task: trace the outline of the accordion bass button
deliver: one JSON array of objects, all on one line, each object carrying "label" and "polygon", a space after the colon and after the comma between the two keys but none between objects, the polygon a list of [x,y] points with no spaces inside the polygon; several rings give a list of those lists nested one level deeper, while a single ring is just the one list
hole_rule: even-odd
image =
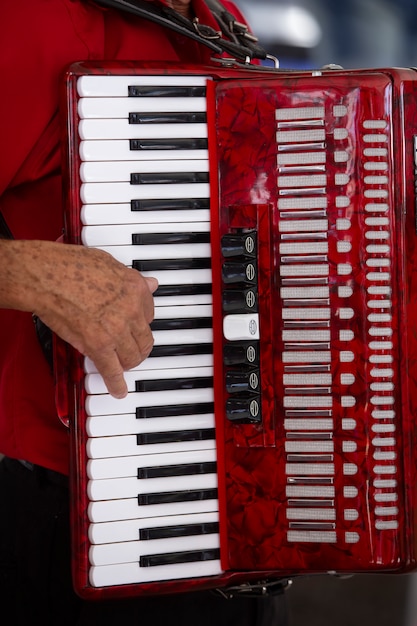
[{"label": "accordion bass button", "polygon": [[232,284],[236,283],[245,284],[256,284],[257,280],[257,269],[256,264],[252,261],[243,261],[229,261],[224,263],[222,267],[222,279],[225,284]]},{"label": "accordion bass button", "polygon": [[223,350],[223,361],[226,366],[237,365],[252,365],[254,366],[259,365],[259,346],[257,341],[251,342],[242,341],[242,342],[225,343]]},{"label": "accordion bass button", "polygon": [[248,231],[240,233],[228,234],[224,235],[221,240],[221,251],[223,256],[227,258],[239,256],[248,258],[252,258],[256,257],[257,251],[257,244],[256,231]]},{"label": "accordion bass button", "polygon": [[226,379],[226,388],[228,392],[232,394],[235,393],[250,392],[255,393],[259,392],[260,382],[260,374],[258,370],[254,369],[243,369],[239,370],[229,370],[226,374],[225,381]]},{"label": "accordion bass button", "polygon": [[259,340],[259,317],[257,313],[252,314],[234,314],[226,315],[223,320],[223,332],[224,336],[227,341],[232,341]]},{"label": "accordion bass button", "polygon": [[241,313],[256,311],[258,304],[258,297],[256,289],[250,289],[242,290],[238,289],[234,290],[230,289],[223,292],[223,308],[224,312]]},{"label": "accordion bass button", "polygon": [[246,397],[242,396],[234,398],[229,398],[226,403],[226,416],[229,421],[236,423],[261,423],[261,406],[259,397],[248,394]]}]

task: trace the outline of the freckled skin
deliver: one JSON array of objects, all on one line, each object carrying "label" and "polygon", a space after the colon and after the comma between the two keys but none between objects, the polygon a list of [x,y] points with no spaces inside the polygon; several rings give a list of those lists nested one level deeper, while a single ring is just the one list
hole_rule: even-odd
[{"label": "freckled skin", "polygon": [[103,377],[110,393],[116,397],[123,397],[128,392],[122,372],[136,366],[148,356],[153,346],[153,341],[150,324],[153,318],[153,293],[157,287],[157,280],[150,278],[144,278],[135,270],[127,268],[103,251],[85,247],[44,241],[12,241],[0,240],[0,307],[35,313],[57,334],[83,354],[90,357]]}]

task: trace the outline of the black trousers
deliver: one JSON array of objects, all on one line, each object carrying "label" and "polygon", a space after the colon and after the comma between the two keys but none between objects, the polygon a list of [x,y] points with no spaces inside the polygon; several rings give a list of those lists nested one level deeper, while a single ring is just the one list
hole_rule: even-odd
[{"label": "black trousers", "polygon": [[213,591],[153,596],[137,599],[106,601],[86,601],[79,598],[72,589],[70,566],[69,496],[67,487],[41,468],[27,469],[20,462],[5,458],[0,463],[0,606],[9,626],[25,626],[36,623],[46,626],[103,626],[107,625],[150,626],[286,626],[287,614],[284,594],[265,598],[241,598],[225,599]]}]

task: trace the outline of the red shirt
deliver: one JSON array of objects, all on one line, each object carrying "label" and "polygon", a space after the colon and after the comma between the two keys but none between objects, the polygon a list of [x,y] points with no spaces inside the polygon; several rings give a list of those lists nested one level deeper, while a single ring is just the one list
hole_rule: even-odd
[{"label": "red shirt", "polygon": [[[72,62],[84,60],[148,60],[201,62],[208,63],[213,52],[190,39],[129,14],[101,8],[88,1],[76,0],[15,0],[0,3],[0,40],[2,44],[0,67],[2,94],[0,101],[0,134],[2,145],[0,160],[0,208],[15,238],[56,240],[62,232],[59,95],[63,73]],[[63,473],[68,473],[68,431],[57,418],[54,400],[54,382],[37,341],[30,314],[0,309],[0,452],[8,456],[29,461]],[[218,28],[202,0],[193,0],[194,11],[202,23]],[[230,2],[223,2],[243,22],[243,17]]]}]

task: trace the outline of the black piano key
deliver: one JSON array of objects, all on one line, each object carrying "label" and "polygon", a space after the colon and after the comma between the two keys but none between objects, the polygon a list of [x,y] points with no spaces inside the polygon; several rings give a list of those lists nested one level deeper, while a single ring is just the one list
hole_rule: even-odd
[{"label": "black piano key", "polygon": [[199,475],[203,474],[216,473],[217,466],[216,462],[206,462],[202,463],[195,463],[176,465],[138,468],[138,473],[137,475],[138,479],[143,479],[178,476]]},{"label": "black piano key", "polygon": [[226,418],[233,422],[248,423],[261,423],[261,411],[260,398],[252,396],[248,396],[246,397],[235,397],[229,398],[226,402]]},{"label": "black piano key", "polygon": [[137,434],[136,437],[138,446],[143,445],[149,445],[178,442],[201,441],[211,440],[215,438],[215,429],[191,429],[193,430],[171,431],[156,433],[154,432]]},{"label": "black piano key", "polygon": [[143,494],[138,494],[138,504],[142,506],[157,504],[196,501],[202,501],[214,499],[217,499],[217,489],[200,489],[196,490],[191,490],[171,492],[163,492]]},{"label": "black piano key", "polygon": [[[159,296],[179,296],[202,295],[208,295],[212,293],[212,285],[209,283],[204,283],[202,284],[190,284],[168,285],[159,285],[157,289],[153,294],[154,298],[156,298]],[[136,269],[135,264],[133,269]]]},{"label": "black piano key", "polygon": [[159,319],[153,321],[150,326],[152,331],[163,330],[195,329],[200,328],[211,328],[213,325],[212,318],[207,318],[203,317],[199,318],[197,317],[195,318],[181,318]]},{"label": "black piano key", "polygon": [[252,288],[246,289],[224,290],[222,296],[222,305],[225,312],[241,313],[256,312],[258,304],[258,297],[257,290]]},{"label": "black piano key", "polygon": [[211,258],[195,258],[187,259],[189,258],[171,259],[159,259],[141,260],[135,261],[135,268],[139,271],[175,270],[202,269],[206,269],[211,267]]},{"label": "black piano key", "polygon": [[171,244],[179,244],[210,243],[210,232],[169,232],[167,233],[142,233],[132,234],[132,245],[148,245]]},{"label": "black piano key", "polygon": [[260,360],[259,353],[259,342],[229,342],[224,345],[223,352],[223,360],[225,365],[259,365]]},{"label": "black piano key", "polygon": [[165,554],[149,555],[140,557],[140,567],[149,567],[175,564],[180,563],[199,562],[203,561],[216,560],[220,558],[220,553],[219,549],[207,550],[181,552]]},{"label": "black piano key", "polygon": [[254,258],[257,252],[257,240],[256,231],[253,230],[249,231],[236,233],[226,234],[221,238],[221,250],[224,257],[231,257],[240,256]]},{"label": "black piano key", "polygon": [[157,391],[162,391],[186,389],[198,389],[213,388],[213,376],[209,377],[187,377],[168,379],[146,380],[135,382],[135,388],[136,392]]},{"label": "black piano key", "polygon": [[210,200],[207,198],[180,198],[176,199],[159,199],[131,200],[131,211],[145,211],[182,210],[187,210],[210,209]]},{"label": "black piano key", "polygon": [[128,85],[128,97],[179,97],[183,98],[188,97],[204,97],[206,94],[206,86],[177,86],[163,85],[157,86],[135,85]]},{"label": "black piano key", "polygon": [[258,392],[260,388],[260,375],[259,370],[254,369],[246,370],[230,370],[226,372],[225,381],[226,390],[230,393],[253,392]]},{"label": "black piano key", "polygon": [[129,112],[129,124],[177,124],[200,123],[205,123],[207,119],[205,112],[180,112],[176,113],[174,112],[170,113],[164,112],[157,113],[137,112]]},{"label": "black piano key", "polygon": [[209,180],[209,176],[208,172],[164,172],[136,173],[134,172],[130,174],[130,185],[140,185],[153,184],[151,185],[180,184],[207,183]]},{"label": "black piano key", "polygon": [[177,356],[183,356],[207,354],[212,354],[213,350],[211,344],[207,343],[208,344],[196,344],[174,345],[168,345],[154,346],[151,353],[148,358],[158,357]]},{"label": "black piano key", "polygon": [[148,528],[140,529],[139,534],[139,539],[145,541],[155,539],[183,537],[218,533],[219,529],[219,525],[218,522],[205,522],[198,524],[188,524],[154,528]]},{"label": "black piano key", "polygon": [[214,402],[204,402],[200,403],[167,405],[148,407],[136,407],[136,419],[142,419],[158,417],[169,417],[199,414],[211,414],[214,410]]},{"label": "black piano key", "polygon": [[207,139],[201,138],[161,138],[157,139],[129,139],[129,146],[131,151],[168,150],[206,150],[208,146],[208,142]]},{"label": "black piano key", "polygon": [[232,262],[228,261],[224,262],[222,266],[222,279],[225,284],[257,284],[257,265],[252,261],[243,261],[236,261]]}]

